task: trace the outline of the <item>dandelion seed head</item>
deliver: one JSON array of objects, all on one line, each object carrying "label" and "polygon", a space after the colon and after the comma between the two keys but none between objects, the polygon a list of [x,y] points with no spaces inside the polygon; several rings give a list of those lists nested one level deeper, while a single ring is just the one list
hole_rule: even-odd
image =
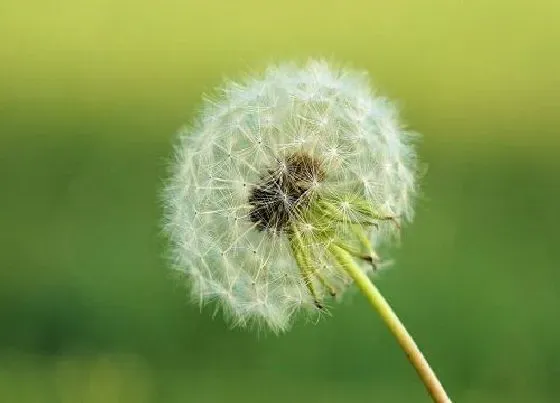
[{"label": "dandelion seed head", "polygon": [[[262,76],[249,77],[242,81],[225,83],[215,98],[207,99],[194,125],[180,133],[171,175],[165,190],[165,230],[170,239],[174,268],[188,277],[194,299],[204,304],[214,299],[235,325],[263,323],[276,332],[287,330],[294,314],[300,311],[317,312],[316,300],[310,293],[309,281],[321,299],[336,289],[339,296],[351,282],[322,251],[333,240],[332,231],[336,225],[327,220],[308,222],[305,210],[320,196],[333,201],[348,220],[359,220],[360,212],[353,211],[352,195],[365,199],[377,210],[406,222],[412,219],[416,169],[415,152],[410,142],[411,134],[400,125],[395,107],[386,99],[373,93],[365,74],[351,70],[334,68],[324,61],[309,61],[306,65],[285,64],[270,66]],[[307,237],[317,272],[308,280],[303,276],[290,247],[290,231],[299,231]],[[370,240],[374,245],[389,241],[399,231],[391,222],[379,221],[377,231],[371,231]]]}]

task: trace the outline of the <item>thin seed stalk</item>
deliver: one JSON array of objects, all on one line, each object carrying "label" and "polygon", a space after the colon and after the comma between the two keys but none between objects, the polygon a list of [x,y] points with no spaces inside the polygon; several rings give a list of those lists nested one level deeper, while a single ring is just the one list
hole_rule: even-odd
[{"label": "thin seed stalk", "polygon": [[369,278],[356,264],[351,255],[347,251],[334,244],[330,244],[329,250],[335,260],[348,274],[353,279],[360,290],[380,315],[402,348],[421,379],[434,402],[439,403],[447,403],[451,401],[439,380],[418,347],[410,334],[392,309],[389,304]]}]

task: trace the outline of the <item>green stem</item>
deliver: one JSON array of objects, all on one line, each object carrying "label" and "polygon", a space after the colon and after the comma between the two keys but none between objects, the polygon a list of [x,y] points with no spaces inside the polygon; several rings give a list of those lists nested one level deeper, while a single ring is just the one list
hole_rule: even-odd
[{"label": "green stem", "polygon": [[383,296],[369,278],[356,264],[349,253],[343,249],[331,243],[329,249],[337,263],[347,272],[380,315],[406,354],[409,360],[414,367],[423,382],[434,402],[441,403],[446,403],[451,402],[443,387],[411,336],[406,329]]}]

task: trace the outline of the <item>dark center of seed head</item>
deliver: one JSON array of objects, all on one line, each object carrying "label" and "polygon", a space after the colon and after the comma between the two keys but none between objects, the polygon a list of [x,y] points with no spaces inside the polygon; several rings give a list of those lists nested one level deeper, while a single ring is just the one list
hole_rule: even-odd
[{"label": "dark center of seed head", "polygon": [[260,179],[259,183],[250,190],[248,201],[252,208],[249,214],[250,220],[255,223],[258,229],[262,231],[267,230],[275,232],[279,232],[285,229],[292,219],[300,215],[302,210],[306,208],[313,195],[315,186],[324,179],[325,175],[318,160],[307,154],[298,152],[291,155],[278,162],[276,166],[269,169]]}]

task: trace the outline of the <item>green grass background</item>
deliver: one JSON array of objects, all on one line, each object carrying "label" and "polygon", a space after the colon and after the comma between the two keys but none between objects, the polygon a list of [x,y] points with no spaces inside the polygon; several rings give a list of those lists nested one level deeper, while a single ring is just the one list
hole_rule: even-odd
[{"label": "green grass background", "polygon": [[356,292],[332,310],[332,316],[316,324],[299,322],[290,333],[278,337],[228,329],[220,317],[190,304],[182,284],[171,278],[163,257],[166,246],[159,233],[159,196],[174,133],[195,114],[202,93],[210,91],[224,79],[259,70],[272,61],[322,56],[369,71],[380,92],[398,100],[406,123],[425,135],[418,151],[428,165],[416,221],[404,231],[402,246],[393,250],[397,264],[380,278],[378,284],[415,337],[456,402],[556,402],[560,400],[560,278],[559,262],[560,136],[560,7],[556,1],[446,0],[418,1],[239,1],[3,0],[0,4],[0,402],[429,402],[412,368],[377,317]]}]

